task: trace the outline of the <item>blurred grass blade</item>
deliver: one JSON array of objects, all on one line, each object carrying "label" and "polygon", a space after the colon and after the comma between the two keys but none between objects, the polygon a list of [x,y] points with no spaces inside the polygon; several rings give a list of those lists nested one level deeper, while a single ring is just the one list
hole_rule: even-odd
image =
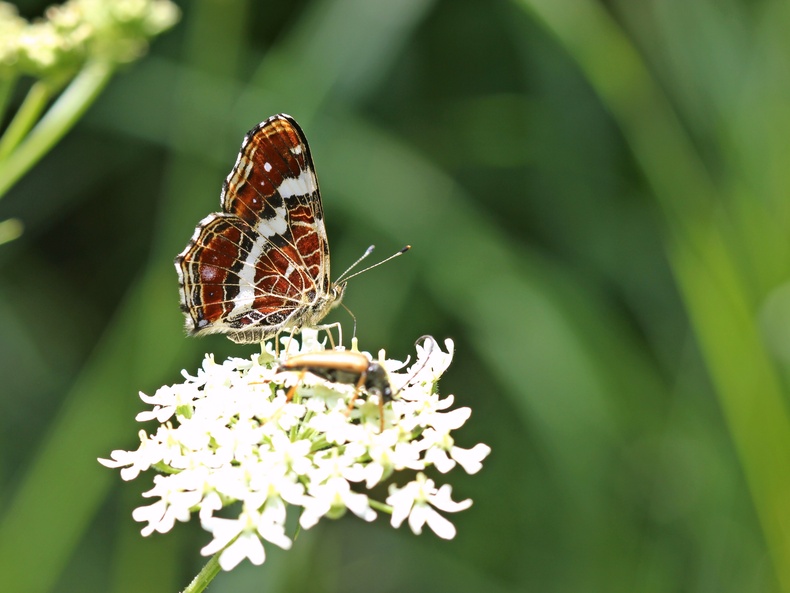
[{"label": "blurred grass blade", "polygon": [[[608,572],[617,561],[624,567],[638,562],[633,547],[617,545],[613,532],[628,528],[611,515],[612,501],[601,484],[614,452],[626,443],[633,426],[618,415],[614,392],[627,393],[636,408],[647,409],[650,401],[661,401],[664,387],[654,368],[633,345],[629,332],[597,298],[560,269],[504,238],[480,203],[468,197],[458,185],[418,154],[378,129],[350,116],[320,122],[315,144],[326,165],[322,183],[332,195],[345,196],[354,215],[415,246],[408,257],[420,259],[426,283],[443,308],[463,320],[477,354],[497,380],[482,397],[494,396],[498,385],[521,414],[520,421],[536,433],[564,497],[563,513],[578,530],[572,543],[587,552],[600,549],[611,555],[612,563],[602,563]],[[322,148],[320,138],[332,139]]]},{"label": "blurred grass blade", "polygon": [[782,590],[790,591],[790,454],[790,428],[786,400],[776,368],[764,348],[756,324],[756,306],[746,273],[739,266],[744,254],[738,252],[739,242],[723,221],[720,210],[727,202],[715,187],[669,103],[625,35],[598,4],[588,1],[548,0],[517,0],[517,4],[530,11],[558,40],[578,64],[615,118],[663,209],[668,230],[668,253],[700,346],[702,350],[743,468]]},{"label": "blurred grass blade", "polygon": [[133,393],[120,393],[118,387],[141,382],[142,373],[166,376],[173,361],[161,358],[159,349],[148,349],[154,356],[146,357],[146,349],[129,348],[140,339],[141,319],[150,319],[149,311],[170,294],[171,278],[159,278],[141,284],[129,294],[126,308],[102,343],[67,397],[53,427],[49,430],[20,485],[5,508],[0,530],[0,565],[8,591],[49,591],[68,559],[72,549],[89,523],[114,477],[97,465],[96,457],[107,454],[124,432],[133,431],[131,420],[137,407]]},{"label": "blurred grass blade", "polygon": [[396,2],[385,0],[325,0],[312,3],[304,16],[285,41],[266,56],[251,81],[245,103],[260,109],[262,91],[274,110],[288,110],[305,126],[332,92],[342,97],[345,101],[355,102],[387,73],[388,67],[411,37],[414,29],[434,4],[436,0],[403,0]]},{"label": "blurred grass blade", "polygon": [[18,219],[13,218],[0,221],[0,245],[14,240],[20,237],[24,230],[24,224]]}]

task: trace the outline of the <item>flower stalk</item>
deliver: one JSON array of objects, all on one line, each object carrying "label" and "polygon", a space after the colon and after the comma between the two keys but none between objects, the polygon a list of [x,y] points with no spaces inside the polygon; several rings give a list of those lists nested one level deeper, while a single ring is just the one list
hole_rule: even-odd
[{"label": "flower stalk", "polygon": [[221,551],[214,554],[208,561],[185,589],[181,593],[200,593],[206,589],[211,582],[219,573],[221,568],[219,562]]},{"label": "flower stalk", "polygon": [[49,81],[39,80],[33,84],[26,97],[0,140],[0,162],[6,159],[11,152],[15,149],[38,120],[50,99],[57,90]]},{"label": "flower stalk", "polygon": [[51,85],[41,81],[35,84],[0,142],[0,198],[46,154],[51,150],[76,123],[99,95],[109,81],[114,70],[114,65],[100,59],[87,63],[36,125],[35,122],[53,92]]}]

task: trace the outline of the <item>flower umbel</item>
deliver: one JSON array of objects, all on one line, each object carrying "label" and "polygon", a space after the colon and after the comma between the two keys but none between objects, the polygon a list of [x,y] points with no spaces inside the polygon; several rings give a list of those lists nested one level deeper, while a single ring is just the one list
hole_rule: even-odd
[{"label": "flower umbel", "polygon": [[[208,354],[195,377],[184,373],[185,382],[160,388],[153,396],[140,395],[153,408],[137,415],[137,420],[159,422],[151,433],[140,431],[140,447],[135,451],[113,450],[110,460],[100,460],[106,467],[119,468],[125,481],[152,467],[162,472],[154,477],[154,487],[143,495],[155,501],[134,511],[133,518],[146,524],[141,533],[165,532],[198,512],[202,527],[214,537],[201,551],[205,556],[220,552],[219,565],[229,571],[245,558],[258,565],[265,560],[263,541],[288,549],[292,544],[285,527],[288,504],[300,508],[300,526],[308,530],[322,518],[338,518],[348,511],[368,522],[376,519],[376,509],[392,513],[392,525],[397,528],[405,519],[417,535],[426,523],[440,538],[453,538],[456,528],[438,511],[455,512],[468,508],[472,501],[452,502],[449,485],[438,487],[421,472],[433,466],[444,474],[457,464],[470,474],[477,472],[491,448],[481,443],[470,449],[457,448],[449,432],[462,426],[472,413],[467,407],[448,411],[453,402],[452,396],[441,398],[434,386],[452,359],[453,341],[446,340],[446,353],[438,347],[417,346],[417,359],[411,367],[380,355],[377,362],[386,369],[396,399],[381,407],[378,393],[355,398],[356,385],[329,381],[305,372],[278,372],[279,364],[290,357],[324,350],[313,330],[303,330],[302,343],[284,338],[279,358],[269,342],[261,353],[247,359],[231,358],[219,364]],[[402,486],[391,484],[386,504],[369,499],[368,490],[404,469],[419,472]]]},{"label": "flower umbel", "polygon": [[12,72],[37,76],[61,76],[67,71],[78,68],[87,60],[92,58],[121,63],[130,62],[146,51],[150,39],[174,25],[180,14],[177,6],[169,0],[70,0],[47,8],[42,18],[29,22],[19,16],[15,5],[0,1],[0,78]]}]

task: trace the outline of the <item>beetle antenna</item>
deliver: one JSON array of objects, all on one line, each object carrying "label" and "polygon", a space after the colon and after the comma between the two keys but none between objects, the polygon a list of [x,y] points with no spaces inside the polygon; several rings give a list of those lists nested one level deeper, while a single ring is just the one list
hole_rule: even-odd
[{"label": "beetle antenna", "polygon": [[381,261],[355,273],[348,276],[346,275],[363,260],[373,252],[375,246],[371,244],[359,259],[357,260],[335,280],[335,284],[347,281],[352,278],[367,271],[393,259],[401,255],[410,249],[411,249],[411,245],[407,245],[396,253]]},{"label": "beetle antenna", "polygon": [[425,368],[429,359],[433,349],[436,344],[436,340],[430,335],[423,335],[415,341],[415,346],[421,342],[419,341],[425,341],[425,347],[427,351],[421,364],[415,369],[411,373],[408,379],[393,395],[393,397],[398,394],[415,379],[418,374]]}]

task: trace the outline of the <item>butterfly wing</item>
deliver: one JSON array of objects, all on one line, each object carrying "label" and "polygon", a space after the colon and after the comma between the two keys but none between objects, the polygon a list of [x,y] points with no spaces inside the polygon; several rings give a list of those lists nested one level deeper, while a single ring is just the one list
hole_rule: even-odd
[{"label": "butterfly wing", "polygon": [[272,117],[252,129],[245,137],[235,165],[224,183],[221,198],[223,212],[210,215],[199,224],[188,246],[175,260],[180,280],[182,307],[187,319],[187,329],[192,335],[221,332],[238,342],[260,341],[286,328],[317,323],[333,304],[329,279],[329,254],[320,195],[310,152],[303,132],[290,116],[282,114]]}]

